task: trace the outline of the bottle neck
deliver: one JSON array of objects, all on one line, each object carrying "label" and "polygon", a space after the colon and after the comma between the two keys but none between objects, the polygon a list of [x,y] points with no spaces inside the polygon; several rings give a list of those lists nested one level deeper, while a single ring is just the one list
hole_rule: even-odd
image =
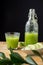
[{"label": "bottle neck", "polygon": [[[28,15],[29,18],[28,19],[33,21],[34,22],[36,20],[37,20],[37,16],[35,12],[35,9],[30,9],[29,12],[29,17]],[[35,18],[36,16],[36,19]]]}]

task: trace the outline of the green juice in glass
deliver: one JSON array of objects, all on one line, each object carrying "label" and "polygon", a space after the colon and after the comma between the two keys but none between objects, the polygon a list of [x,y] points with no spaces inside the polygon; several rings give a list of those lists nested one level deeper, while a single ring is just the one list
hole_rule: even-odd
[{"label": "green juice in glass", "polygon": [[19,37],[14,37],[8,36],[6,37],[7,47],[10,48],[17,48],[19,39]]},{"label": "green juice in glass", "polygon": [[29,45],[30,44],[34,44],[38,42],[38,33],[30,33],[26,32],[25,35],[25,46]]}]

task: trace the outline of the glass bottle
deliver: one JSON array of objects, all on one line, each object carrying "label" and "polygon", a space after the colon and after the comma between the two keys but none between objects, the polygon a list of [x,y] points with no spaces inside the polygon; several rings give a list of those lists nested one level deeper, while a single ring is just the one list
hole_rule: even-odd
[{"label": "glass bottle", "polygon": [[29,44],[34,44],[38,42],[38,25],[37,20],[38,22],[37,14],[35,13],[35,9],[31,9],[29,10],[28,21],[26,22],[25,29],[25,45],[27,46]]}]

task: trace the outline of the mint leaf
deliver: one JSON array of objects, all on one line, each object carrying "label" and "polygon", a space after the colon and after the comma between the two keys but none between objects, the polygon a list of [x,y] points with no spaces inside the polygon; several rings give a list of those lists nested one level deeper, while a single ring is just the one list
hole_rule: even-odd
[{"label": "mint leaf", "polygon": [[27,55],[26,57],[26,61],[31,65],[38,65],[32,58],[31,56]]},{"label": "mint leaf", "polygon": [[33,53],[38,56],[43,60],[43,58],[41,54],[39,54],[41,53],[36,50],[32,50]]},{"label": "mint leaf", "polygon": [[6,58],[5,54],[2,52],[0,52],[0,57],[5,58]]}]

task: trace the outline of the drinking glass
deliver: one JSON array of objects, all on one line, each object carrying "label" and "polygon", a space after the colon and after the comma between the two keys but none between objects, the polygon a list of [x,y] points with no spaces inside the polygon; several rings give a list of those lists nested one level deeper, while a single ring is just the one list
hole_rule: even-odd
[{"label": "drinking glass", "polygon": [[7,32],[6,34],[5,32],[5,36],[8,49],[9,48],[16,49],[18,46],[19,39],[20,37],[20,33],[18,32]]}]

